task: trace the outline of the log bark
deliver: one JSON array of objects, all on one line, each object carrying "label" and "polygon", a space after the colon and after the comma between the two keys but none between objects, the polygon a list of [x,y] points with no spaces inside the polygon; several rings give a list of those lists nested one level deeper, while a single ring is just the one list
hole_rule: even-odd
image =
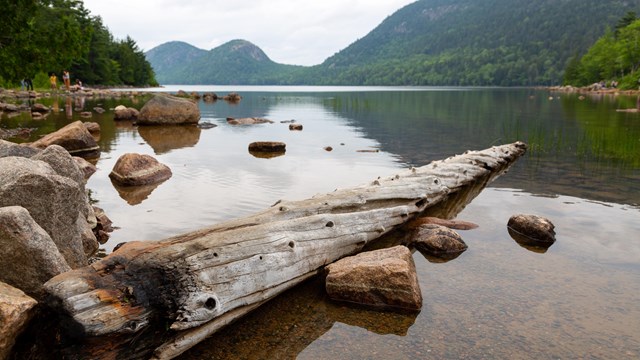
[{"label": "log bark", "polygon": [[44,285],[50,296],[49,304],[70,318],[74,335],[82,338],[142,333],[148,327],[166,323],[175,335],[155,350],[154,356],[158,359],[173,358],[214,332],[285,290],[314,275],[326,265],[360,250],[371,241],[398,227],[467,186],[474,184],[484,187],[488,182],[501,174],[526,151],[525,143],[517,142],[480,151],[472,151],[418,168],[413,168],[354,188],[338,190],[301,201],[282,201],[257,214],[182,235],[155,242],[130,242],[102,260],[87,267],[58,275]]}]

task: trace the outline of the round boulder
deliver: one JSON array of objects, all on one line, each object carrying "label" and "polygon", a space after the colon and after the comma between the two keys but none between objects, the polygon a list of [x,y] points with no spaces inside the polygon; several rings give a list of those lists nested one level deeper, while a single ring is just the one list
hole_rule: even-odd
[{"label": "round boulder", "polygon": [[200,111],[196,103],[191,100],[163,94],[158,94],[148,101],[142,108],[139,113],[137,123],[141,125],[188,124],[197,124],[200,119]]},{"label": "round boulder", "polygon": [[509,233],[514,240],[521,244],[530,246],[547,248],[555,242],[555,227],[551,221],[543,217],[535,215],[519,214],[511,216],[507,225]]},{"label": "round boulder", "polygon": [[455,258],[465,251],[468,247],[459,234],[450,228],[441,225],[433,224],[423,224],[416,227],[411,234],[411,244],[428,258],[433,257],[439,258],[445,260],[450,260]]},{"label": "round boulder", "polygon": [[132,153],[128,153],[121,156],[117,161],[112,171],[109,176],[113,181],[122,186],[132,186],[154,184],[164,181],[171,177],[172,173],[169,167],[159,162],[151,156],[147,155]]},{"label": "round boulder", "polygon": [[118,105],[114,110],[114,120],[135,120],[139,117],[139,112],[136,108],[126,107],[122,105]]}]

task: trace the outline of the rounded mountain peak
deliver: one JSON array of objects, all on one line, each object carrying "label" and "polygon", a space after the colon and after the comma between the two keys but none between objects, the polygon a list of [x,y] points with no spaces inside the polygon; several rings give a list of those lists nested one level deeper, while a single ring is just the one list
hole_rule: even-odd
[{"label": "rounded mountain peak", "polygon": [[232,40],[220,46],[219,49],[226,51],[230,53],[234,53],[248,57],[260,62],[265,61],[271,61],[264,51],[254,44],[248,41],[240,39],[235,39],[237,40]]}]

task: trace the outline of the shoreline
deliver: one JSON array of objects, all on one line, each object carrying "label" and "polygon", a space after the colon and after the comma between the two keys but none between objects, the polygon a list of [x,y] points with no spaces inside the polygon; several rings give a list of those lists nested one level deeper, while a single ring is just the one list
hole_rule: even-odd
[{"label": "shoreline", "polygon": [[625,90],[614,88],[595,89],[595,88],[591,86],[587,87],[574,87],[569,85],[567,86],[555,86],[542,88],[540,89],[545,89],[551,92],[570,93],[583,94],[606,95],[612,95],[616,96],[621,95],[640,96],[640,90]]}]

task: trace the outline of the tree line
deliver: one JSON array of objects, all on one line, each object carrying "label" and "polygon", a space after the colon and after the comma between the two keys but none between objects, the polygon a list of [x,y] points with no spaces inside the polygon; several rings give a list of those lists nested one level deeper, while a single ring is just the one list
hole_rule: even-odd
[{"label": "tree line", "polygon": [[14,0],[3,5],[3,10],[0,14],[0,87],[15,87],[25,78],[34,79],[35,87],[47,87],[49,73],[55,73],[59,78],[64,70],[70,71],[72,78],[81,80],[84,84],[112,86],[119,85],[140,86],[157,85],[153,69],[133,39],[115,39],[99,16],[92,16],[80,0]]},{"label": "tree line", "polygon": [[638,89],[640,82],[640,38],[640,21],[635,12],[629,12],[619,20],[614,29],[608,29],[605,34],[595,42],[583,56],[574,56],[566,67],[563,81],[564,85],[587,86],[596,83],[604,83],[605,87],[617,83],[617,87],[623,89]]}]

